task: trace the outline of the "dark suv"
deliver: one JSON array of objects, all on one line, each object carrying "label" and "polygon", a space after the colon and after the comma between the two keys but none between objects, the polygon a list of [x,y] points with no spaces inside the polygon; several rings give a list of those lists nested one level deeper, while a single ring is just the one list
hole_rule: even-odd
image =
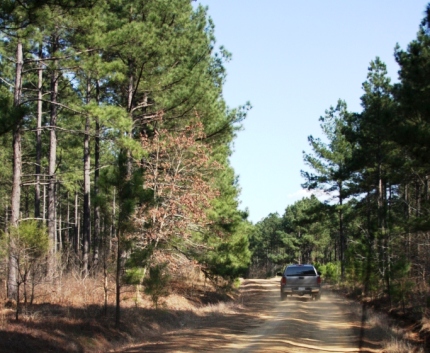
[{"label": "dark suv", "polygon": [[286,300],[288,295],[297,295],[301,296],[305,295],[310,295],[312,299],[319,300],[321,296],[321,278],[314,266],[310,264],[302,264],[298,265],[291,265],[287,266],[282,274],[282,278],[280,282],[280,286],[281,300]]}]

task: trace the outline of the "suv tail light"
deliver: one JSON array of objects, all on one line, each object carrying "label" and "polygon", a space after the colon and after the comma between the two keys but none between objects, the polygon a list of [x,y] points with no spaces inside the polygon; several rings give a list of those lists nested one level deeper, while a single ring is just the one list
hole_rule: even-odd
[{"label": "suv tail light", "polygon": [[317,278],[317,284],[321,284],[321,278],[319,275]]},{"label": "suv tail light", "polygon": [[286,277],[284,275],[281,280],[281,285],[286,285],[287,281]]}]

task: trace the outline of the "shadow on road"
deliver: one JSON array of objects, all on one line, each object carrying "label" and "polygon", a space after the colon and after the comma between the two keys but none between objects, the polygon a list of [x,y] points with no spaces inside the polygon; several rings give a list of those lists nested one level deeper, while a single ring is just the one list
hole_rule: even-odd
[{"label": "shadow on road", "polygon": [[279,281],[272,279],[270,280],[253,280],[242,287],[239,300],[242,304],[235,314],[209,316],[203,318],[188,327],[164,335],[157,340],[136,345],[120,352],[137,352],[218,352],[222,353],[283,352],[299,353],[332,352],[343,353],[352,352],[369,353],[380,352],[382,345],[382,341],[369,339],[369,328],[365,323],[361,323],[358,316],[353,317],[351,311],[351,303],[337,295],[327,290],[321,300],[316,301],[306,296],[301,297],[297,296],[288,297],[288,301],[281,301],[279,293]]}]

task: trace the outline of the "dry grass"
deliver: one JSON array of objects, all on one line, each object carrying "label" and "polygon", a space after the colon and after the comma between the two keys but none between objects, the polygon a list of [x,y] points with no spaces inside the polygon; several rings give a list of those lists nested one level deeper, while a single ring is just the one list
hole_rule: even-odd
[{"label": "dry grass", "polygon": [[[409,315],[400,316],[396,313],[400,312],[394,308],[390,307],[388,301],[383,299],[376,300],[369,298],[356,297],[353,293],[348,293],[343,289],[332,286],[331,288],[343,296],[352,297],[351,304],[351,308],[354,316],[361,318],[361,324],[369,327],[370,331],[374,331],[374,334],[383,337],[389,337],[384,346],[383,353],[424,353],[423,340],[420,335],[423,331],[430,332],[430,320],[426,323],[414,322]],[[356,305],[356,302],[361,300],[361,305]],[[421,332],[417,329],[421,326]]]},{"label": "dry grass", "polygon": [[430,319],[427,314],[427,316],[423,317],[423,319],[421,321],[421,330],[425,332],[430,332]]},{"label": "dry grass", "polygon": [[384,352],[389,353],[425,353],[424,348],[420,347],[418,347],[406,341],[402,340],[397,340],[396,338],[392,338],[392,340],[386,344],[384,348]]},{"label": "dry grass", "polygon": [[[228,294],[217,291],[211,283],[205,282],[198,272],[190,271],[186,273],[176,273],[169,296],[161,299],[157,311],[153,306],[151,299],[143,293],[141,288],[134,286],[123,287],[121,299],[121,330],[115,329],[115,303],[114,278],[109,279],[107,306],[104,306],[104,278],[90,277],[83,279],[73,274],[59,278],[52,284],[42,283],[37,287],[33,305],[23,306],[18,321],[14,320],[16,307],[0,307],[0,338],[1,352],[42,352],[53,351],[61,353],[78,352],[104,352],[118,348],[126,344],[142,341],[176,329],[196,326],[203,320],[207,320],[216,315],[235,312],[234,305],[228,302],[231,298]],[[0,291],[2,302],[6,303],[4,291]]]}]

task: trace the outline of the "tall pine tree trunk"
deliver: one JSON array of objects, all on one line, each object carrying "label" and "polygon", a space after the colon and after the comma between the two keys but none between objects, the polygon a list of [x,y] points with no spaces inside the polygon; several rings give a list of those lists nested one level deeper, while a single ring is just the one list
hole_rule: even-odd
[{"label": "tall pine tree trunk", "polygon": [[[98,198],[99,192],[100,161],[100,125],[98,117],[96,117],[95,126],[96,124],[95,133],[94,160],[95,167],[94,178],[94,196],[95,200],[94,213],[94,224],[93,255],[93,263],[94,267],[97,267],[99,259],[100,237],[101,230],[100,227],[100,206]],[[96,86],[97,91],[96,96],[97,101],[99,104],[99,86],[97,81]]]},{"label": "tall pine tree trunk", "polygon": [[40,187],[41,164],[42,150],[41,134],[42,130],[42,94],[43,72],[43,68],[42,57],[43,53],[42,49],[42,45],[40,43],[39,50],[39,61],[40,59],[38,70],[38,90],[37,113],[36,140],[36,164],[35,168],[36,180],[35,190],[34,211],[34,215],[36,219],[41,218],[40,206],[41,202],[40,197],[41,194]]},{"label": "tall pine tree trunk", "polygon": [[[48,224],[49,246],[48,273],[48,277],[52,278],[54,269],[56,230],[55,207],[56,162],[57,142],[56,130],[58,109],[57,105],[58,97],[58,84],[59,74],[57,68],[58,61],[54,60],[53,67],[51,74],[51,93],[50,116],[50,141],[49,152],[48,175]],[[51,39],[52,41],[52,57],[55,57],[59,41],[57,34],[54,34]]]},{"label": "tall pine tree trunk", "polygon": [[[15,228],[18,224],[20,209],[21,188],[22,166],[21,135],[21,117],[19,117],[19,121],[16,121],[13,131],[13,179],[11,201],[11,216],[10,225]],[[12,241],[10,244],[8,270],[8,286],[7,295],[8,299],[17,299],[18,290],[17,285],[17,270],[18,263],[15,254],[15,245]],[[21,40],[18,39],[16,55],[16,63],[14,95],[14,108],[19,108],[22,92],[22,81],[23,59],[23,50]]]},{"label": "tall pine tree trunk", "polygon": [[[88,274],[89,266],[90,234],[90,228],[91,224],[90,219],[91,215],[90,202],[90,118],[88,114],[85,120],[84,149],[84,194],[83,217],[83,255],[82,259],[83,265],[83,275],[85,278]],[[87,87],[87,105],[90,101],[90,85],[88,80]]]},{"label": "tall pine tree trunk", "polygon": [[[116,315],[115,322],[117,329],[120,325],[120,298],[122,282],[121,283],[121,278],[126,257],[125,250],[122,243],[123,230],[124,228],[121,222],[127,222],[127,219],[120,219],[123,217],[119,217],[118,222],[117,233],[117,262],[116,285]],[[130,70],[128,91],[127,104],[127,111],[130,115],[130,119],[133,119],[132,115],[132,111],[134,88],[134,80],[132,66],[133,66],[130,60],[128,64]],[[125,154],[125,159],[124,163],[126,163],[125,169],[126,169],[124,178],[125,180],[125,184],[130,183],[132,174],[132,166],[131,155],[130,151],[127,149],[121,152]],[[120,204],[124,201],[125,196],[120,193],[119,196]],[[124,184],[119,190],[124,190]],[[132,136],[132,131],[130,131],[128,135]]]}]

